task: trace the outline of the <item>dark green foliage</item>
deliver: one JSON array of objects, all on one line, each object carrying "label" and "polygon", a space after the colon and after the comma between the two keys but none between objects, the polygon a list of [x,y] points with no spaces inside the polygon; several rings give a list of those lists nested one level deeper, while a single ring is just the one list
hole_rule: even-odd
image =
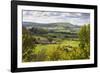
[{"label": "dark green foliage", "polygon": [[79,43],[80,48],[84,49],[85,55],[89,57],[90,51],[90,24],[89,24],[82,26],[79,32],[79,36],[80,44]]},{"label": "dark green foliage", "polygon": [[47,38],[50,43],[51,41],[52,43],[53,39],[49,37]]},{"label": "dark green foliage", "polygon": [[28,61],[32,61],[33,49],[33,48],[36,46],[32,43],[35,42],[35,40],[32,36],[30,32],[25,28],[23,26],[22,33],[22,55],[23,61],[30,62]]},{"label": "dark green foliage", "polygon": [[46,34],[47,32],[47,30],[45,29],[40,28],[36,28],[32,27],[30,30],[31,33],[32,31],[32,34]]},{"label": "dark green foliage", "polygon": [[89,24],[87,25],[82,26],[79,32],[80,47],[83,48],[91,46],[90,45],[90,25]]}]

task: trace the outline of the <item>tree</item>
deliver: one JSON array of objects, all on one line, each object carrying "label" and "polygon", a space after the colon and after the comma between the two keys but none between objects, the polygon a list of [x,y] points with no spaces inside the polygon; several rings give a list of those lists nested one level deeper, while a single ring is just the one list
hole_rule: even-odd
[{"label": "tree", "polygon": [[34,38],[33,39],[32,35],[24,26],[22,29],[22,58],[23,62],[27,62],[32,61],[33,49],[35,46],[33,43],[34,41],[33,42]]},{"label": "tree", "polygon": [[88,25],[83,25],[80,29],[79,34],[78,32],[80,43],[80,47],[83,48],[90,48],[90,24],[86,24]]},{"label": "tree", "polygon": [[52,42],[54,40],[50,37],[47,38],[49,42]]},{"label": "tree", "polygon": [[79,35],[80,44],[79,45],[81,49],[82,47],[83,53],[85,58],[89,58],[90,52],[90,24],[86,24],[88,25],[84,25],[80,28]]}]

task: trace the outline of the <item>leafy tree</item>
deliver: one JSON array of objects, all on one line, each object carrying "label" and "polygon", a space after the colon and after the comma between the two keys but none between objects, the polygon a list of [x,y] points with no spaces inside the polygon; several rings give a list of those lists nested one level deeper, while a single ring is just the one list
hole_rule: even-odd
[{"label": "leafy tree", "polygon": [[47,38],[49,42],[52,42],[54,40],[50,37]]},{"label": "leafy tree", "polygon": [[27,62],[32,61],[33,49],[35,46],[33,43],[34,41],[35,43],[34,39],[29,31],[24,27],[22,29],[22,56],[23,62]]},{"label": "leafy tree", "polygon": [[90,44],[90,24],[86,24],[88,25],[83,25],[80,29],[79,34],[80,46],[82,48],[84,48],[88,46],[89,48]]},{"label": "leafy tree", "polygon": [[90,24],[86,24],[88,25],[84,25],[81,27],[78,35],[79,35],[80,45],[79,43],[80,48],[83,48],[85,53],[85,55],[89,57],[90,51]]}]

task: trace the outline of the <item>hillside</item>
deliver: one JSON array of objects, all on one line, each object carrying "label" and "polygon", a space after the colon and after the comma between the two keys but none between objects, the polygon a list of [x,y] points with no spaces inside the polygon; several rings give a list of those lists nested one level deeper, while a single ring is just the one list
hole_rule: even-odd
[{"label": "hillside", "polygon": [[50,30],[57,31],[66,31],[73,32],[77,32],[80,27],[81,26],[70,24],[72,23],[50,23],[46,24],[40,23],[26,22],[21,23],[24,24],[22,25],[28,29],[30,29],[34,27],[34,28],[38,28]]}]

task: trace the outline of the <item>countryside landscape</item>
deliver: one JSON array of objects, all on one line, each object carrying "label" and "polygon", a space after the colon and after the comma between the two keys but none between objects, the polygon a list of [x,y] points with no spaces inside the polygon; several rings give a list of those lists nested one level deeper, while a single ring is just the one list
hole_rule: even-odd
[{"label": "countryside landscape", "polygon": [[72,60],[80,60],[89,59],[90,57],[90,24],[89,19],[90,21],[90,17],[89,13],[85,13],[71,12],[63,12],[39,11],[32,11],[24,10],[23,13],[22,30],[22,61],[25,62],[31,62],[48,61],[55,61]]}]

